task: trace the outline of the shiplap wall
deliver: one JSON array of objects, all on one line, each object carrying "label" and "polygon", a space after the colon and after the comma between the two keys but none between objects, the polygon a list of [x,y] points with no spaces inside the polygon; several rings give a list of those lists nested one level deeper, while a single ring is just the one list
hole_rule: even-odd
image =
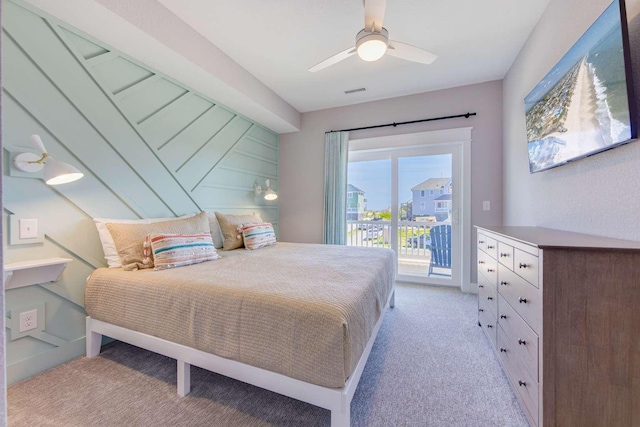
[{"label": "shiplap wall", "polygon": [[[83,298],[85,280],[95,268],[106,265],[92,217],[126,218],[169,217],[205,210],[229,213],[256,213],[277,227],[278,205],[253,195],[253,184],[270,178],[272,188],[278,188],[278,142],[277,135],[219,104],[160,74],[22,2],[6,0],[3,4],[3,78],[4,211],[5,237],[8,215],[38,219],[45,236],[44,244],[10,245],[5,238],[5,263],[57,256],[72,258],[60,281],[6,291],[8,383],[12,383],[82,354],[85,336]],[[11,170],[10,161],[15,153],[32,150],[27,141],[30,134],[40,134],[52,157],[76,165],[86,175],[80,181],[56,187],[47,186],[37,175],[21,174]],[[11,317],[32,307],[39,308],[39,316],[45,320],[45,331],[33,331],[25,336],[12,331]]]}]

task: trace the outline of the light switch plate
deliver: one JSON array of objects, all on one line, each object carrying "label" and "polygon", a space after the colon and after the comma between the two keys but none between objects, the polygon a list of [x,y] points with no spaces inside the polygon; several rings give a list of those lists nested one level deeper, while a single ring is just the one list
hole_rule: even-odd
[{"label": "light switch plate", "polygon": [[490,201],[483,201],[483,211],[490,211]]},{"label": "light switch plate", "polygon": [[29,219],[19,219],[19,239],[37,239],[38,235],[38,223],[37,219],[31,218]]},{"label": "light switch plate", "polygon": [[[38,224],[39,220],[36,218],[26,218],[16,215],[8,215],[9,225],[9,245],[14,245],[35,244],[44,242],[44,234]],[[26,236],[34,236],[32,237],[24,237]]]}]

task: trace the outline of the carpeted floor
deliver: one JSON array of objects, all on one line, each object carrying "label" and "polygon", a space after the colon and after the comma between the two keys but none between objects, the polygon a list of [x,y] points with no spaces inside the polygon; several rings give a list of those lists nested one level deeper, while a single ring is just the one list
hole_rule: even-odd
[{"label": "carpeted floor", "polygon": [[[527,422],[488,343],[477,323],[477,297],[446,288],[399,285],[396,292],[396,307],[388,311],[369,359],[352,403],[352,426],[528,426]],[[121,343],[114,343],[105,347],[99,357],[93,359],[79,358],[35,377],[11,386],[8,391],[9,426],[306,426],[330,426],[330,416],[328,411],[196,368],[192,366],[192,393],[183,399],[176,395],[176,361]]]}]

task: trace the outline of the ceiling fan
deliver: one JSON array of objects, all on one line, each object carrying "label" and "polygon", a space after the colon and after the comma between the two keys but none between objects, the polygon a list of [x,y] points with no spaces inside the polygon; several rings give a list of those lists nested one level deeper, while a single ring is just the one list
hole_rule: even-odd
[{"label": "ceiling fan", "polygon": [[333,65],[357,53],[362,60],[370,62],[380,59],[385,53],[398,58],[414,62],[425,64],[431,64],[438,56],[414,46],[396,41],[390,40],[388,31],[382,26],[386,7],[386,0],[363,0],[365,12],[365,28],[357,33],[355,47],[350,48],[328,58],[310,68],[309,72],[316,72]]}]

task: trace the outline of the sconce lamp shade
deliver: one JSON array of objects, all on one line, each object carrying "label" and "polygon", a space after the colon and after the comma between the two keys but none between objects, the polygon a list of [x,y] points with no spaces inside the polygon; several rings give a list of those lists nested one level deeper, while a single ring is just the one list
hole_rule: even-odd
[{"label": "sconce lamp shade", "polygon": [[31,135],[30,141],[39,154],[29,153],[21,153],[14,157],[13,162],[15,167],[19,170],[25,172],[34,173],[43,170],[43,178],[46,184],[51,185],[56,185],[63,184],[75,181],[83,177],[83,173],[73,166],[67,163],[56,160],[49,156],[39,135]]},{"label": "sconce lamp shade", "polygon": [[274,191],[269,188],[267,188],[267,190],[265,192],[264,199],[267,200],[273,200],[277,199],[278,196],[277,195]]},{"label": "sconce lamp shade", "polygon": [[278,196],[277,197],[277,193],[270,188],[270,182],[267,178],[267,180],[265,180],[265,189],[264,189],[256,182],[254,185],[254,191],[256,196],[257,196],[264,193],[264,199],[269,201],[276,200]]},{"label": "sconce lamp shade", "polygon": [[69,164],[53,159],[49,157],[46,162],[43,174],[44,180],[47,185],[56,185],[68,183],[75,181],[83,177],[83,173],[73,166]]}]

